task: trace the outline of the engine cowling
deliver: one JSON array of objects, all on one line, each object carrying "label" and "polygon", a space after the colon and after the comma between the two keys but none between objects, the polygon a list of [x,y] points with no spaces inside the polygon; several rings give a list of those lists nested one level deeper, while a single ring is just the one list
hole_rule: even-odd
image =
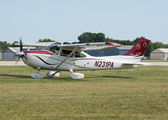
[{"label": "engine cowling", "polygon": [[80,79],[84,78],[84,74],[80,73],[73,73],[69,76],[73,79]]},{"label": "engine cowling", "polygon": [[[59,77],[59,73],[54,74],[55,73],[55,71],[50,71],[46,73],[46,75],[47,77]],[[53,75],[54,74],[54,75]]]}]

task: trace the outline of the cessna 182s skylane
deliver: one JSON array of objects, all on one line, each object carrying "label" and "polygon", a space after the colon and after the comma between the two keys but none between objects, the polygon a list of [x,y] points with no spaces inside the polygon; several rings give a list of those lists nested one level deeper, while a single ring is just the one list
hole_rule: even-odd
[{"label": "cessna 182s skylane", "polygon": [[[48,77],[59,77],[59,72],[62,71],[70,71],[71,73],[70,77],[73,79],[79,79],[84,78],[84,74],[80,73],[76,73],[73,71],[88,70],[96,70],[115,69],[135,68],[139,65],[147,65],[147,63],[140,62],[141,59],[150,41],[148,39],[141,37],[139,41],[132,47],[132,49],[125,54],[121,55],[113,56],[97,57],[91,56],[84,52],[84,51],[95,50],[99,50],[117,47],[123,46],[125,46],[120,44],[112,42],[89,43],[72,44],[58,45],[51,45],[47,46],[45,45],[29,44],[15,43],[15,45],[20,45],[21,52],[16,53],[16,55],[22,58],[23,62],[27,65],[37,69],[37,73],[32,73],[31,76],[33,78],[41,78],[45,77],[43,75],[38,73],[39,70],[51,70],[45,74]],[[40,50],[38,50],[22,51],[22,46],[30,46],[41,47],[45,47],[44,49]]]}]

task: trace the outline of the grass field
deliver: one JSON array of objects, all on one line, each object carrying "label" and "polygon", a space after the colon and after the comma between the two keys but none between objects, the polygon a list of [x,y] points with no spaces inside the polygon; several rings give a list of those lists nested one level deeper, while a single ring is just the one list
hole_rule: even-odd
[{"label": "grass field", "polygon": [[168,60],[142,60],[142,62],[168,62]]},{"label": "grass field", "polygon": [[[157,120],[155,119],[161,120],[168,119],[168,67],[164,66],[145,66],[147,67],[140,66],[134,69],[111,70],[97,71],[80,71],[85,74],[85,78],[78,80],[74,80],[69,77],[70,72],[60,72],[60,78],[48,78],[45,75],[45,79],[31,79],[30,74],[37,71],[27,66],[16,66],[18,67],[10,66],[0,66],[0,119],[5,120],[24,120],[22,119],[30,120],[34,119],[53,120],[67,120],[72,119],[83,120],[109,120],[113,119],[130,120],[138,120],[142,119]],[[39,72],[44,74],[48,71],[41,71]]]}]

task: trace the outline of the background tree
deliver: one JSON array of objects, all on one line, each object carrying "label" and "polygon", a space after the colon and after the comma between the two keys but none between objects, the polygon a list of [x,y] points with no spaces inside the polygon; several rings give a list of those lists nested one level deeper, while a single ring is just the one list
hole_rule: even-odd
[{"label": "background tree", "polygon": [[13,44],[18,43],[20,43],[18,41],[14,41],[10,46],[11,47],[19,47]]},{"label": "background tree", "polygon": [[44,38],[43,40],[41,39],[40,38],[38,42],[56,42],[53,40]]},{"label": "background tree", "polygon": [[164,48],[164,47],[163,43],[159,42],[155,42],[154,45],[154,49],[160,48]]},{"label": "background tree", "polygon": [[134,44],[135,44],[139,41],[140,37],[137,37],[137,38],[133,40]]},{"label": "background tree", "polygon": [[85,43],[90,42],[90,36],[88,32],[86,33],[81,34],[83,35],[78,36],[79,43]]},{"label": "background tree", "polygon": [[150,53],[154,50],[153,43],[151,41],[148,45],[144,54],[144,56],[150,56]]},{"label": "background tree", "polygon": [[94,42],[105,42],[106,41],[105,36],[106,35],[102,33],[98,33],[97,35],[96,33],[96,39],[94,39]]},{"label": "background tree", "polygon": [[89,43],[96,42],[105,42],[106,38],[105,40],[105,35],[102,33],[94,33],[86,32],[82,34],[83,35],[78,36],[79,43],[86,43],[91,42]]},{"label": "background tree", "polygon": [[0,46],[1,50],[5,50],[6,48],[10,47],[10,43],[7,43],[7,41],[0,41]]}]

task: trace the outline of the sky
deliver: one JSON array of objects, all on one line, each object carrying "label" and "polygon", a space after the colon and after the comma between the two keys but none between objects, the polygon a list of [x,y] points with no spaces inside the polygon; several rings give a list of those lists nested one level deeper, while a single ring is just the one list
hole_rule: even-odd
[{"label": "sky", "polygon": [[23,43],[32,43],[36,42],[40,39],[48,38],[62,43],[65,42],[78,42],[78,36],[85,32],[99,33],[100,32],[105,34],[105,37],[122,40],[133,40],[139,37],[143,36],[153,42],[161,42],[168,45],[168,0],[0,0],[0,41],[7,41],[8,43],[12,43],[19,40],[21,36]]}]

